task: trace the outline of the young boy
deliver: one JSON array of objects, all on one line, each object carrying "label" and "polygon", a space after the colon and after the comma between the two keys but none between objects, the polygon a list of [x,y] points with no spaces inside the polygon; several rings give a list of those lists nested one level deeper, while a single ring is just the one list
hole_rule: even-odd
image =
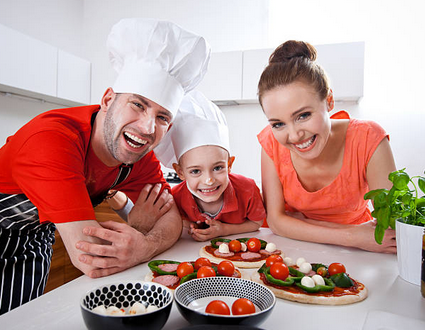
[{"label": "young boy", "polygon": [[216,237],[254,231],[258,230],[266,216],[265,210],[260,192],[254,181],[241,175],[229,173],[235,157],[230,156],[229,137],[226,120],[219,108],[207,99],[199,92],[194,91],[188,94],[180,107],[172,127],[161,144],[155,151],[158,159],[167,167],[173,167],[183,182],[172,188],[172,193],[184,222],[185,227],[189,227],[189,233],[196,241],[205,241]]}]

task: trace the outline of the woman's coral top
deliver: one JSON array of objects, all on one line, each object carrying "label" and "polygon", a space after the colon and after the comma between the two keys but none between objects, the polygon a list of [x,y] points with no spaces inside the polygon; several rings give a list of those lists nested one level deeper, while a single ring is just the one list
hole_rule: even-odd
[{"label": "woman's coral top", "polygon": [[[376,122],[351,119],[346,134],[343,164],[340,172],[331,184],[317,191],[312,192],[306,191],[298,179],[291,160],[290,151],[279,143],[275,138],[269,125],[260,132],[257,137],[264,150],[273,161],[283,188],[286,210],[293,212],[302,212],[306,218],[344,224],[358,224],[366,222],[372,219],[368,203],[363,197],[365,193],[369,191],[366,175],[367,165],[377,147],[384,137],[388,137],[385,131]],[[337,113],[334,118],[350,118]]]}]

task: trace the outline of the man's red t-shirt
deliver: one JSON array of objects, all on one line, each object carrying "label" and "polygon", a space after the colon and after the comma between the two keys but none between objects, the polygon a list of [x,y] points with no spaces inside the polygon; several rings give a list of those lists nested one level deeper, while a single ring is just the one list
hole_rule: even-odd
[{"label": "man's red t-shirt", "polygon": [[[54,110],[41,114],[22,127],[16,134],[8,138],[5,145],[0,149],[0,192],[7,194],[25,194],[38,209],[40,222],[51,222],[58,223],[81,220],[95,220],[95,215],[90,198],[101,194],[108,190],[115,180],[119,171],[119,167],[108,167],[98,159],[89,144],[92,129],[91,122],[92,115],[101,109],[98,105]],[[135,203],[141,190],[146,183],[162,183],[168,186],[163,176],[160,165],[153,152],[150,152],[138,162],[134,164],[133,168],[128,178],[113,188],[124,192]]]}]

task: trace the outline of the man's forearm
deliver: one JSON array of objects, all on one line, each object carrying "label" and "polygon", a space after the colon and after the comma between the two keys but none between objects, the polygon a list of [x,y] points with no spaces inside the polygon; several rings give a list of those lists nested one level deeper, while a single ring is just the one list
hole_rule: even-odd
[{"label": "man's forearm", "polygon": [[158,220],[154,226],[145,236],[149,246],[146,257],[144,257],[145,261],[152,259],[155,256],[168,249],[175,244],[181,235],[182,229],[182,221],[179,213],[177,208],[174,204],[171,209]]}]

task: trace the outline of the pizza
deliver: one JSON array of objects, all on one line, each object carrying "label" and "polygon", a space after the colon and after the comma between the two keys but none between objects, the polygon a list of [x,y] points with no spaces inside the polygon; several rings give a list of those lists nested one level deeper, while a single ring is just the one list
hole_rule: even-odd
[{"label": "pizza", "polygon": [[196,261],[182,262],[170,260],[153,260],[148,263],[149,271],[145,277],[145,281],[154,282],[164,285],[173,290],[177,288],[180,284],[199,277],[220,276],[229,276],[239,278],[243,278],[241,271],[232,264],[234,263],[229,262],[222,264],[214,263],[205,258],[198,258]]},{"label": "pizza", "polygon": [[231,260],[235,266],[241,268],[257,268],[261,267],[266,259],[271,255],[283,255],[281,251],[277,249],[275,243],[269,243],[263,240],[253,237],[251,238],[238,238],[233,240],[225,238],[217,238],[210,241],[210,245],[203,246],[199,251],[199,255],[209,259],[213,262],[218,263],[224,260]]},{"label": "pizza", "polygon": [[[251,280],[262,284],[272,290],[276,297],[300,303],[326,305],[342,305],[355,303],[363,300],[367,298],[368,292],[365,285],[349,276],[346,272],[345,267],[339,263],[334,263],[328,266],[318,263],[301,263],[297,262],[298,265],[289,266],[280,262],[271,262],[269,267],[268,262],[263,264],[261,268],[252,275]],[[275,264],[281,264],[276,267]]]}]

